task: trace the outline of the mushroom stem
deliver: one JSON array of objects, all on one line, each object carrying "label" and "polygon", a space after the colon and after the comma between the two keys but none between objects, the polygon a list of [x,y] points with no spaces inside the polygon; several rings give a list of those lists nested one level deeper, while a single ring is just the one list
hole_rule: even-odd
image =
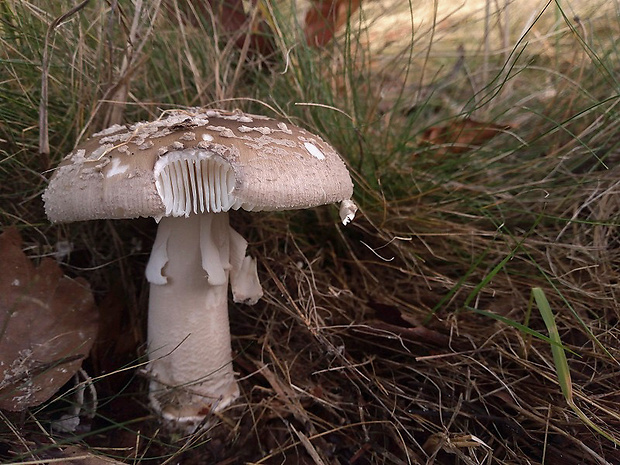
[{"label": "mushroom stem", "polygon": [[239,393],[232,366],[227,297],[229,276],[231,270],[230,257],[231,230],[227,213],[208,213],[186,217],[170,217],[162,218],[146,272],[150,287],[148,330],[148,348],[152,380],[150,384],[150,398],[153,408],[166,420],[177,426],[191,428],[201,422],[211,409],[220,409],[234,401]]}]

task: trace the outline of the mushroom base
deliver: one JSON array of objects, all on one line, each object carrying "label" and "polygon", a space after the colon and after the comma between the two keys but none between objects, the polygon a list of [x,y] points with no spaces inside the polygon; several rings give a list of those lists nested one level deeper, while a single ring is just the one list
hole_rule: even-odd
[{"label": "mushroom base", "polygon": [[199,292],[194,292],[193,303],[174,295],[176,285],[151,285],[151,301],[158,300],[160,304],[167,296],[170,303],[168,309],[176,312],[154,314],[152,310],[149,315],[148,334],[151,383],[149,388],[151,405],[171,429],[194,430],[211,411],[223,409],[236,400],[239,395],[239,389],[234,376],[227,309],[227,285],[209,286],[204,278],[205,283]]},{"label": "mushroom base", "polygon": [[233,373],[228,314],[228,288],[229,278],[241,301],[254,304],[262,294],[257,275],[255,262],[244,254],[248,243],[228,225],[228,213],[209,213],[186,217],[168,217],[161,220],[146,274],[150,284],[148,335],[149,369],[152,380],[150,384],[150,399],[152,407],[160,414],[167,424],[175,429],[192,430],[212,411],[224,408],[238,398],[239,390]]}]

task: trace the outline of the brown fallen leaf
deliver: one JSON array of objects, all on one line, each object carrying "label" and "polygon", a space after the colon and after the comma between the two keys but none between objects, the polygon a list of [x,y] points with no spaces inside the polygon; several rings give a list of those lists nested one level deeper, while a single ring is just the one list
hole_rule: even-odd
[{"label": "brown fallen leaf", "polygon": [[439,154],[452,153],[463,153],[469,151],[482,145],[504,131],[511,129],[511,125],[481,122],[468,118],[454,120],[443,126],[432,126],[425,130],[420,139],[421,143],[439,146]]},{"label": "brown fallen leaf", "polygon": [[217,24],[219,37],[221,39],[234,41],[235,46],[240,49],[244,48],[245,40],[249,39],[249,51],[265,56],[272,55],[274,47],[269,28],[268,23],[260,13],[260,8],[255,16],[254,13],[258,0],[214,0],[199,1],[189,0],[163,0],[164,12],[172,23],[180,22],[184,25],[196,27],[201,27],[201,22],[211,23],[213,21]]},{"label": "brown fallen leaf", "polygon": [[89,352],[97,333],[98,313],[87,282],[81,279],[71,279],[64,276],[54,259],[43,259],[37,268],[21,250],[21,237],[15,228],[9,228],[0,235],[0,262],[2,269],[0,276],[0,408],[13,411],[19,411],[46,401],[74,375]]},{"label": "brown fallen leaf", "polygon": [[347,21],[350,15],[356,11],[360,6],[361,0],[313,0],[313,4],[306,14],[305,21],[305,31],[306,43],[311,46],[318,47],[325,45],[333,38],[335,34]]},{"label": "brown fallen leaf", "polygon": [[444,348],[450,346],[450,340],[449,336],[423,326],[408,327],[404,327],[387,323],[377,320],[369,320],[364,328],[367,333],[382,337],[395,335],[406,341],[421,344],[426,346],[430,344],[437,347]]}]

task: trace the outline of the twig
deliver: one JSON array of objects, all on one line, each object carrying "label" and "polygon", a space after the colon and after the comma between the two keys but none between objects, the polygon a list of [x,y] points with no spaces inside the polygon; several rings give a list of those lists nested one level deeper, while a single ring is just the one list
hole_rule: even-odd
[{"label": "twig", "polygon": [[50,25],[46,33],[42,56],[42,60],[41,65],[42,69],[41,90],[41,96],[39,110],[39,151],[44,161],[43,165],[44,169],[48,169],[50,165],[49,153],[50,155],[49,140],[48,116],[47,112],[48,100],[48,83],[49,61],[49,45],[52,35],[59,24],[81,10],[88,4],[90,0],[83,0],[81,3],[56,18]]}]

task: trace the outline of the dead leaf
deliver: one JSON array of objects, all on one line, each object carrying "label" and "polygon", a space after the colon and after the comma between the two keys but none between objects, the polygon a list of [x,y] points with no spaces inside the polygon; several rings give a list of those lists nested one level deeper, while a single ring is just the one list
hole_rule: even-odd
[{"label": "dead leaf", "polygon": [[306,14],[305,21],[305,35],[307,44],[313,46],[318,47],[326,45],[334,36],[336,32],[348,21],[350,15],[360,7],[361,0],[314,0],[312,5]]},{"label": "dead leaf", "polygon": [[74,375],[81,365],[82,359],[86,357],[96,337],[98,316],[95,304],[87,282],[81,279],[74,280],[65,276],[53,259],[43,259],[37,268],[21,250],[21,239],[16,229],[10,228],[0,235],[0,262],[2,266],[0,277],[0,408],[17,411],[40,404],[48,399]]},{"label": "dead leaf", "polygon": [[364,332],[381,337],[396,335],[403,340],[427,346],[431,344],[437,347],[447,347],[451,344],[449,336],[423,326],[410,327],[410,328],[394,325],[377,320],[369,320],[363,330]]},{"label": "dead leaf", "polygon": [[482,145],[504,131],[511,129],[510,125],[481,122],[473,120],[469,118],[454,120],[443,126],[433,126],[425,130],[420,139],[422,143],[439,146],[439,154],[452,153],[463,153],[469,151]]},{"label": "dead leaf", "polygon": [[210,23],[214,20],[218,27],[219,38],[225,40],[232,40],[239,49],[243,49],[246,39],[249,39],[249,50],[267,56],[273,53],[274,47],[269,28],[268,23],[260,13],[261,9],[254,16],[254,10],[257,6],[257,0],[211,0],[198,2],[191,0],[165,0],[163,4],[165,12],[171,21],[175,22],[179,21],[184,25],[200,27],[202,21]]}]

